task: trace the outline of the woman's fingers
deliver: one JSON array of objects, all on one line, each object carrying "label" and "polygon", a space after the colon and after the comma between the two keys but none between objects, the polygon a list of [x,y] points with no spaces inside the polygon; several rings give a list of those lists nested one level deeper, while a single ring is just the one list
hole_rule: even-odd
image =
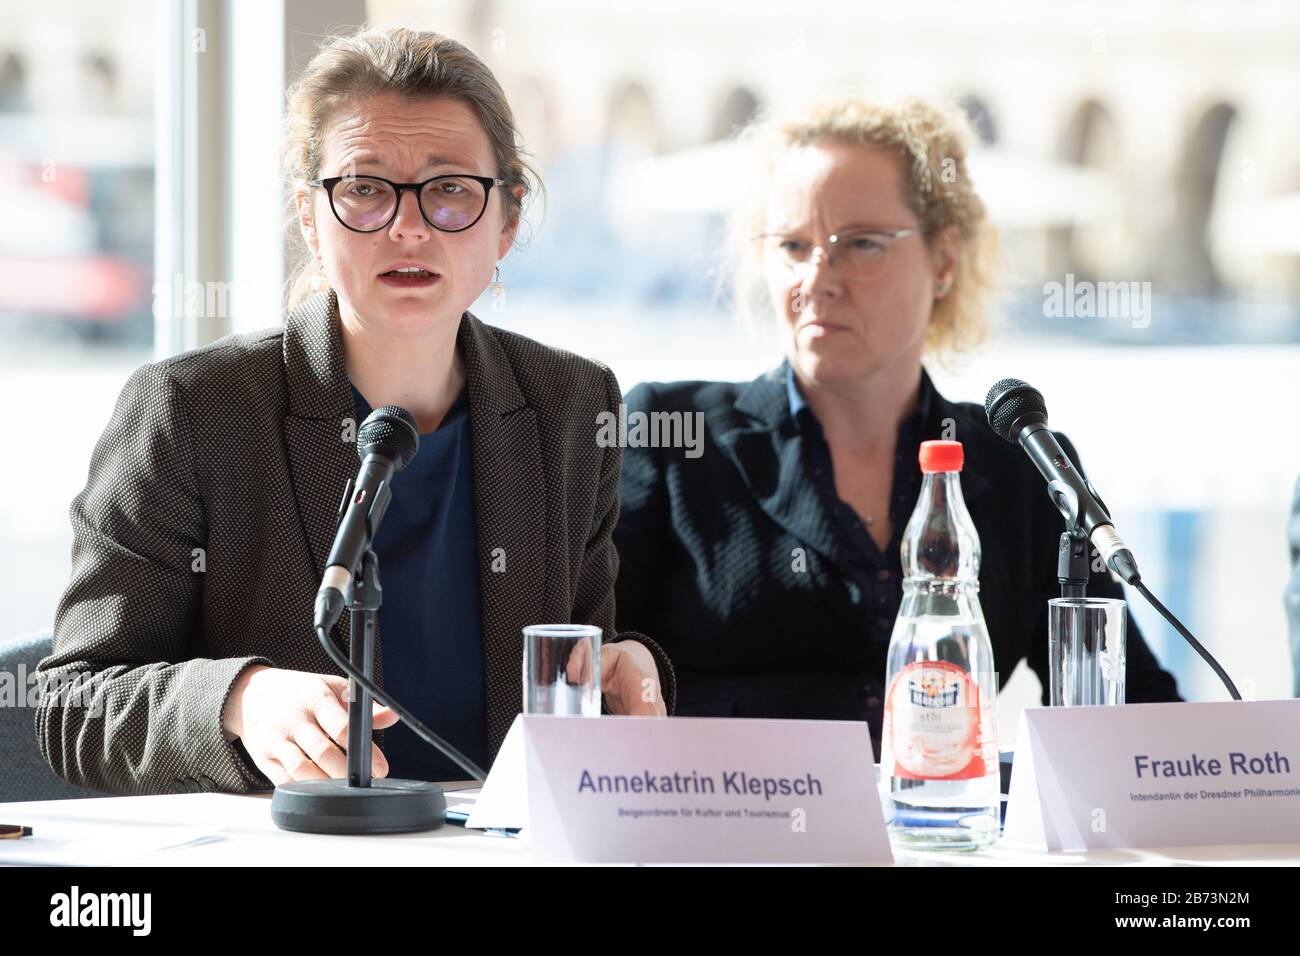
[{"label": "woman's fingers", "polygon": [[400,719],[396,712],[386,706],[374,702],[372,724],[375,729],[385,729],[398,723]]},{"label": "woman's fingers", "polygon": [[[298,730],[294,741],[286,740],[275,750],[275,754],[283,754],[294,770],[289,772],[277,756],[265,754],[254,763],[275,786],[300,779],[344,779],[347,775],[346,754],[334,744],[318,727],[315,732]],[[388,763],[379,747],[371,743],[371,773],[374,778],[388,777],[389,772]]]},{"label": "woman's fingers", "polygon": [[332,778],[344,778],[347,774],[347,763],[345,753],[322,729],[319,725],[309,720],[304,720],[294,730],[293,739],[298,746],[324,774]]},{"label": "woman's fingers", "polygon": [[290,782],[291,778],[278,761],[267,754],[258,759],[254,759],[257,766],[272,783],[277,786],[281,784]]},{"label": "woman's fingers", "polygon": [[305,780],[328,779],[327,775],[312,761],[294,741],[286,738],[278,742],[272,750],[272,755],[280,764],[292,781]]},{"label": "woman's fingers", "polygon": [[[332,694],[324,695],[322,700],[317,702],[317,717],[322,725],[341,746],[346,746],[346,727],[348,716],[348,680],[332,675],[322,675]],[[377,729],[384,729],[398,722],[399,718],[395,711],[376,702],[372,702],[372,728]],[[338,727],[342,728],[342,739],[334,735]],[[322,715],[328,715],[329,724],[322,720]]]},{"label": "woman's fingers", "polygon": [[602,689],[610,710],[615,714],[634,716],[666,716],[666,707],[661,698],[657,667],[648,649],[633,640],[608,643],[602,647]]},{"label": "woman's fingers", "polygon": [[372,743],[372,775],[375,777],[386,777],[389,772],[389,767],[385,758],[378,746]]},{"label": "woman's fingers", "polygon": [[[267,778],[277,785],[298,780],[345,779],[348,773],[349,717],[347,706],[348,681],[338,676],[267,669],[280,686],[263,674],[260,695],[251,699],[243,735],[249,754]],[[372,777],[386,777],[390,767],[381,750],[370,739],[370,766]],[[379,730],[398,721],[396,712],[375,704],[373,727]]]},{"label": "woman's fingers", "polygon": [[[311,714],[324,732],[341,748],[346,749],[348,742],[348,714],[343,703],[336,693],[322,693],[314,703],[311,709]],[[343,691],[346,695],[346,686]],[[332,685],[331,690],[335,689]]]},{"label": "woman's fingers", "polygon": [[[346,708],[346,681],[342,682],[342,697],[338,696],[339,688],[335,682],[341,679],[333,678],[330,683],[331,693],[322,694],[312,707],[312,714],[323,731],[341,750],[344,762],[343,770],[335,776],[342,777],[346,775],[346,752],[348,744],[348,731],[349,717]],[[382,729],[396,722],[398,716],[388,708],[375,704],[373,728]],[[372,743],[371,767],[373,776],[383,777],[388,775],[388,764],[380,749]]]},{"label": "woman's fingers", "polygon": [[583,640],[572,647],[566,666],[566,680],[571,684],[585,685],[591,681],[593,675],[591,645],[589,640]]}]

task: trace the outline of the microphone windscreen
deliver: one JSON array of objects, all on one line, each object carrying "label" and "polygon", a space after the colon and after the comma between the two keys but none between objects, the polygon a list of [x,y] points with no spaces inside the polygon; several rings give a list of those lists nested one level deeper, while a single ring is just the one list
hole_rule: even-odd
[{"label": "microphone windscreen", "polygon": [[358,457],[363,460],[370,454],[380,454],[392,460],[396,471],[400,471],[415,457],[419,446],[418,426],[412,414],[404,408],[394,405],[385,405],[369,413],[357,433],[357,447]]},{"label": "microphone windscreen", "polygon": [[1006,441],[1014,443],[1018,440],[1019,433],[1025,425],[1035,422],[1047,423],[1047,412],[1044,398],[1040,392],[1021,380],[1008,378],[997,381],[990,389],[986,397],[985,410],[991,429]]}]

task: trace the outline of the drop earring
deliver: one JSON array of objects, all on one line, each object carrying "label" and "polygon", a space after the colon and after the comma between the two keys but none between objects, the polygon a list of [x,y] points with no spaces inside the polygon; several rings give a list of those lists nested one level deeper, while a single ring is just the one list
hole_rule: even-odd
[{"label": "drop earring", "polygon": [[493,299],[499,299],[504,295],[505,291],[504,283],[501,279],[499,265],[494,270],[494,277],[490,285],[490,294]]},{"label": "drop earring", "polygon": [[319,257],[316,261],[317,271],[310,279],[309,286],[312,291],[321,291],[328,287],[328,282],[323,269],[323,265]]}]

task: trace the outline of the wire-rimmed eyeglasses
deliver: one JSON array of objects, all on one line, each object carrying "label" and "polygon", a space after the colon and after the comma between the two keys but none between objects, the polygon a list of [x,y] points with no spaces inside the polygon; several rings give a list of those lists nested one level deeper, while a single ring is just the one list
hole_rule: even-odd
[{"label": "wire-rimmed eyeglasses", "polygon": [[821,250],[830,266],[850,278],[870,278],[880,273],[891,249],[897,240],[927,232],[927,226],[919,225],[911,228],[892,230],[868,228],[847,230],[828,236],[824,244],[815,244],[795,235],[782,233],[764,233],[753,237],[755,241],[762,241],[770,252],[796,277],[813,262],[815,251]]},{"label": "wire-rimmed eyeglasses", "polygon": [[492,187],[505,185],[505,179],[465,174],[445,174],[417,183],[398,183],[376,176],[339,176],[310,180],[307,185],[324,187],[335,216],[341,224],[352,231],[370,233],[385,229],[396,217],[402,192],[409,189],[415,191],[422,217],[432,228],[445,232],[459,232],[470,228],[483,216]]}]

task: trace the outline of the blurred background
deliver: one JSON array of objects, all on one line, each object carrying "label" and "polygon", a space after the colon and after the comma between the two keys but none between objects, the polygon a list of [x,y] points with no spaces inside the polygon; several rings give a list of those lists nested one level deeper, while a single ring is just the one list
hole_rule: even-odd
[{"label": "blurred background", "polygon": [[[1054,427],[1070,434],[1156,593],[1203,640],[1251,698],[1291,697],[1295,677],[1282,598],[1289,570],[1285,527],[1300,456],[1300,5],[1282,0],[1069,3],[1028,0],[910,4],[826,0],[599,2],[595,0],[370,0],[160,0],[0,2],[0,401],[45,442],[8,441],[0,481],[0,586],[9,636],[49,625],[69,571],[68,503],[84,484],[90,454],[129,372],[143,362],[283,320],[284,282],[301,251],[286,232],[277,154],[284,91],[325,35],[361,24],[437,30],[468,44],[494,69],[513,105],[550,195],[501,269],[506,293],[475,307],[483,319],[610,363],[626,390],[643,379],[749,379],[781,360],[774,329],[746,327],[735,317],[722,268],[723,215],[742,187],[734,131],[754,116],[828,93],[915,94],[960,103],[981,137],[971,174],[1002,231],[1016,273],[993,337],[978,353],[931,373],[948,398],[980,402],[996,378],[1020,376],[1045,392]],[[1138,599],[1133,606],[1148,640],[1190,699],[1224,699],[1213,673]],[[1116,283],[1140,293],[1144,308],[1057,310],[1052,304],[1086,283]],[[1036,678],[1022,667],[1003,696],[1003,739],[1014,733],[1016,709],[1039,698]]]}]

